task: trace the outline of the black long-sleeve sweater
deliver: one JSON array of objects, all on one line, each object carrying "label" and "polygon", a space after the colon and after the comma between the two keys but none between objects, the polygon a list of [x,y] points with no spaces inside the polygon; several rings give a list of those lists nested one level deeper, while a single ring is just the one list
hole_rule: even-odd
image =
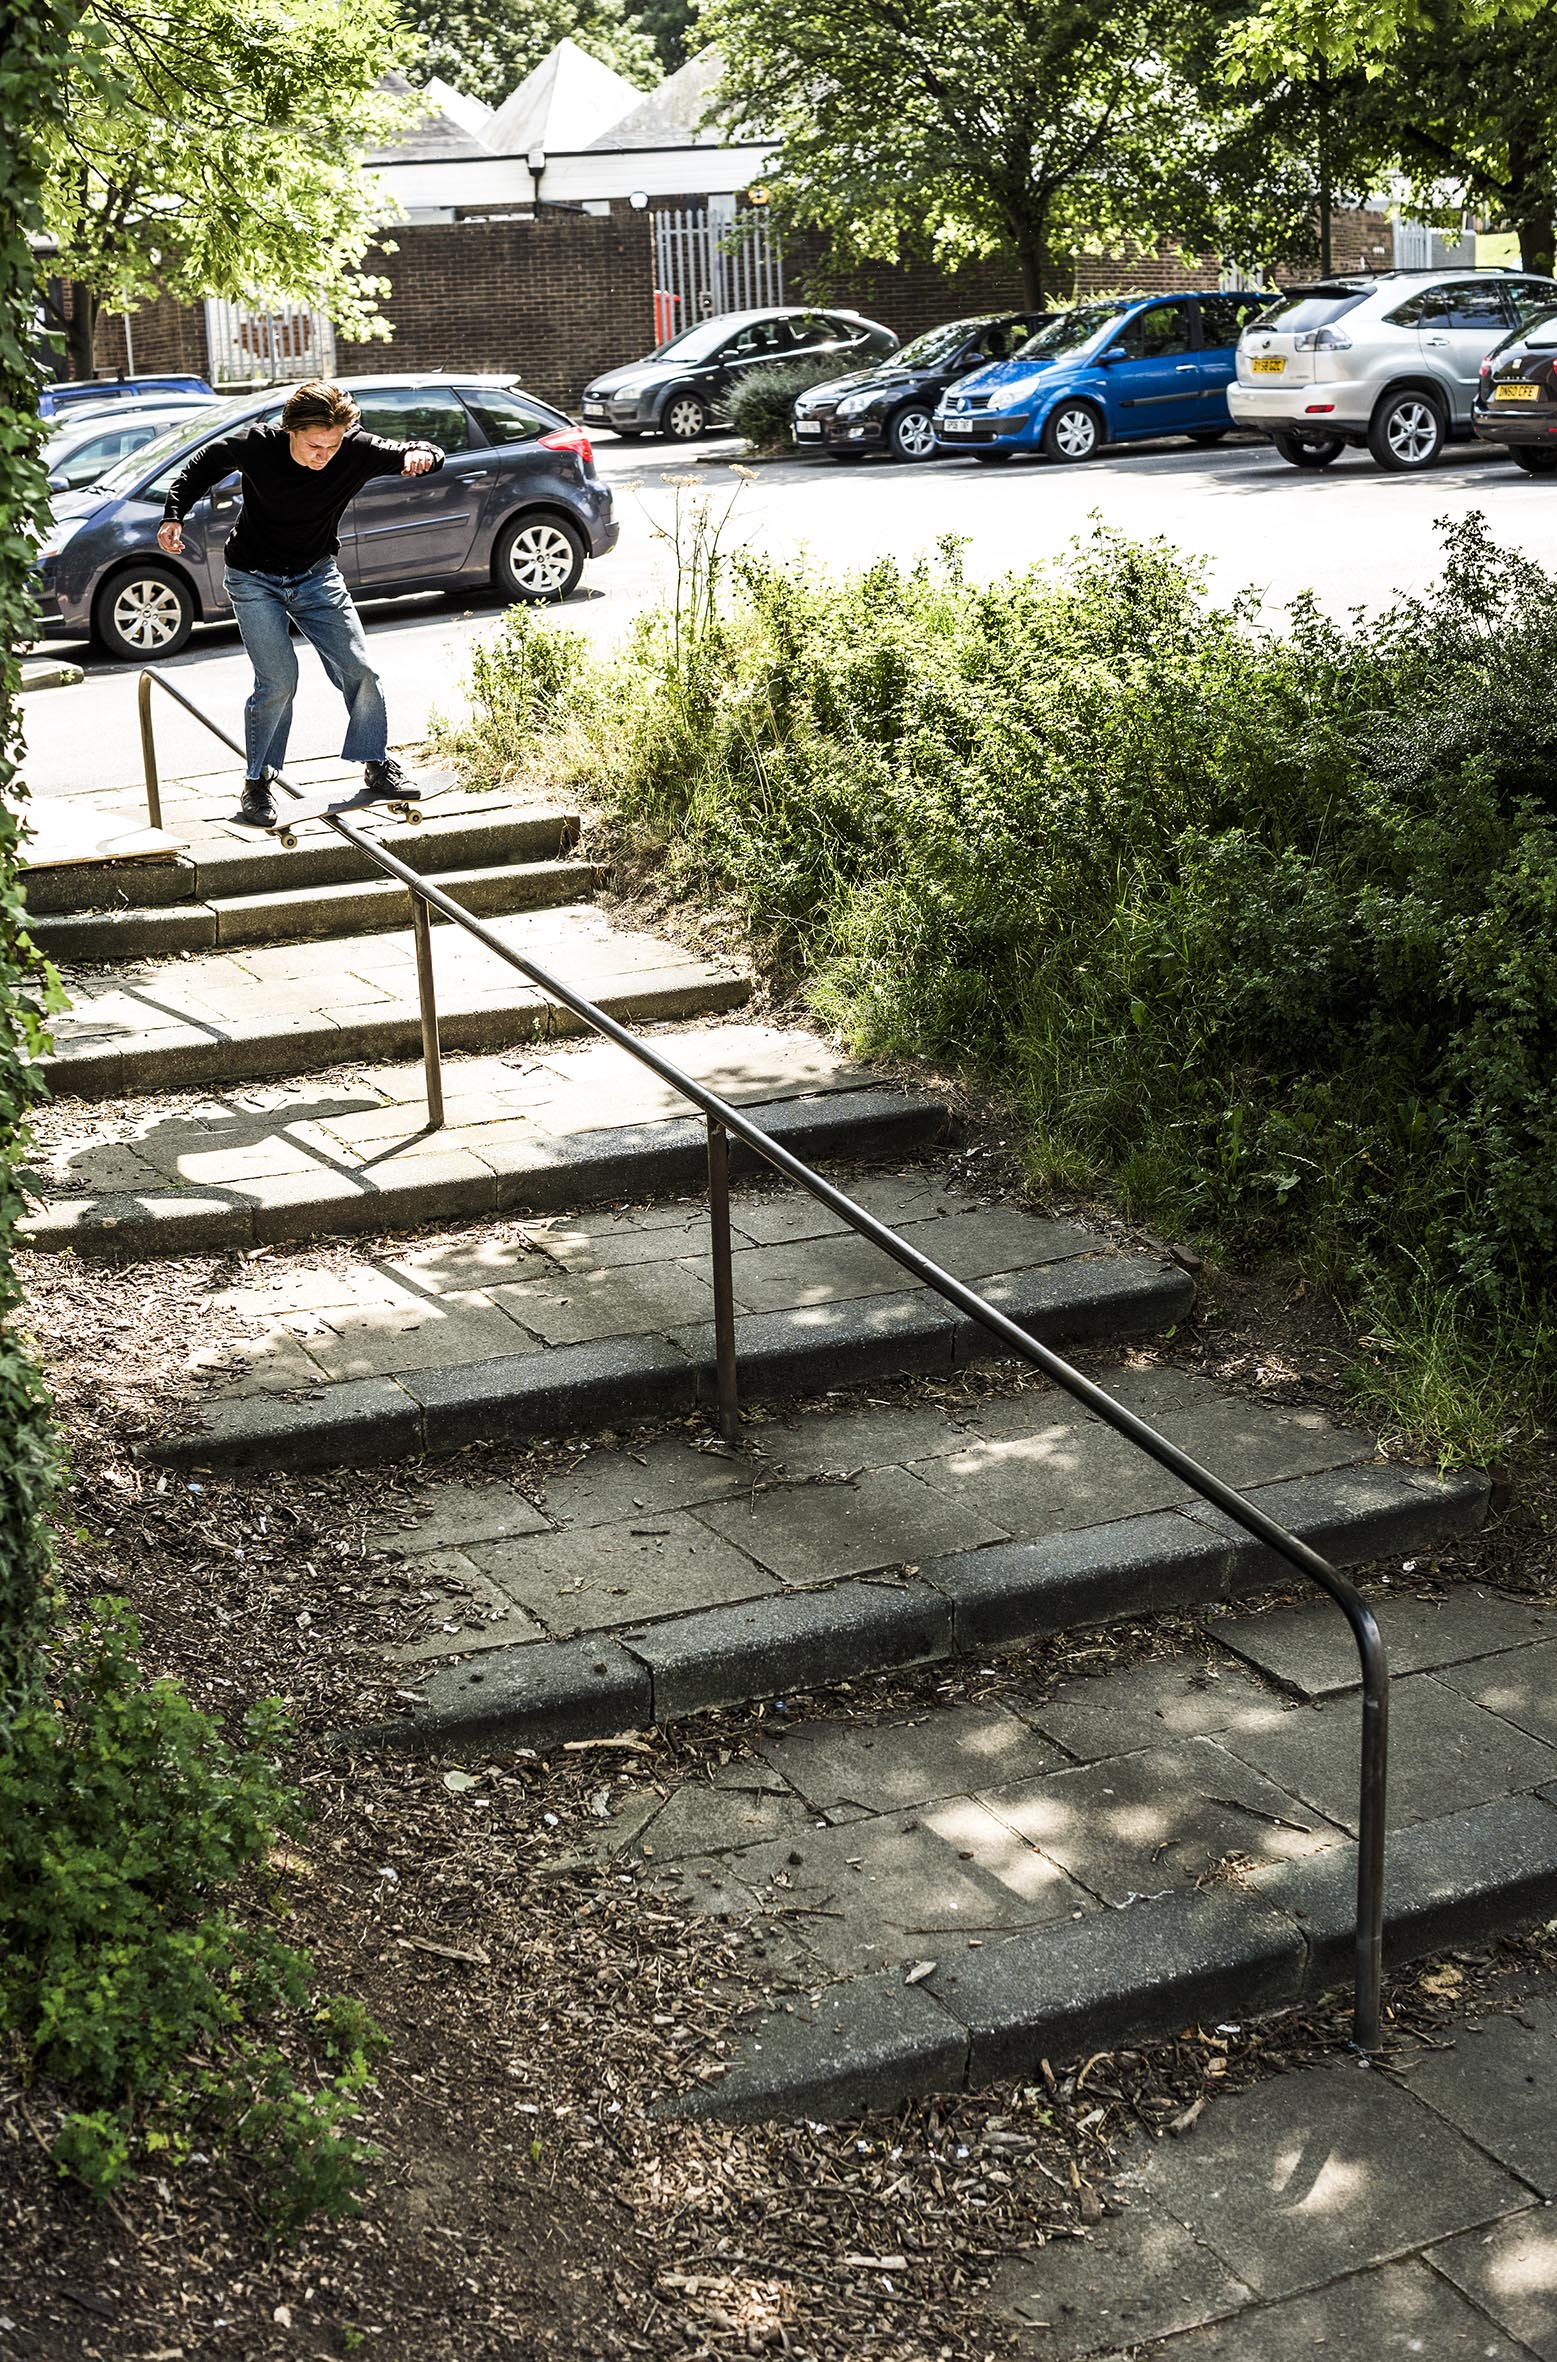
[{"label": "black long-sleeve sweater", "polygon": [[369,479],[403,473],[406,454],[414,448],[432,451],[439,469],[445,455],[433,445],[383,439],[359,429],[349,431],[331,461],[319,471],[303,467],[292,458],[287,429],[275,425],[250,427],[218,439],[198,452],[172,483],[165,504],[165,520],[181,521],[202,493],[237,469],[242,475],[242,510],[226,546],[226,563],[236,569],[296,576],[338,549],[338,525],[346,505]]}]

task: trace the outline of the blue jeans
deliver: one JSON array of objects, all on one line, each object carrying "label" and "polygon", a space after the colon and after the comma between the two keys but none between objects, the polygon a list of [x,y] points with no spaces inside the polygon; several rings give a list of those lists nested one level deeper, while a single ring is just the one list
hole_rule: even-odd
[{"label": "blue jeans", "polygon": [[370,664],[361,623],[335,559],[326,556],[300,576],[290,576],[228,568],[224,583],[256,681],[245,707],[247,776],[257,779],[283,765],[298,679],[297,659],[292,639],[293,624],[317,650],[327,675],[346,700],[349,718],[342,755],[349,762],[382,762],[387,755],[387,716],[379,679]]}]

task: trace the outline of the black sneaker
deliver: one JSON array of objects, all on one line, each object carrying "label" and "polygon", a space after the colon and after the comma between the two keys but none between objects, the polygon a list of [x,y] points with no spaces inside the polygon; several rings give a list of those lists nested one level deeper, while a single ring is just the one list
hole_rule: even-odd
[{"label": "black sneaker", "polygon": [[259,778],[245,778],[238,817],[242,822],[259,827],[270,827],[276,823],[277,814],[268,776]]},{"label": "black sneaker", "polygon": [[370,762],[364,766],[365,791],[368,800],[396,800],[413,797],[416,792],[414,783],[395,758],[389,757],[380,762]]}]

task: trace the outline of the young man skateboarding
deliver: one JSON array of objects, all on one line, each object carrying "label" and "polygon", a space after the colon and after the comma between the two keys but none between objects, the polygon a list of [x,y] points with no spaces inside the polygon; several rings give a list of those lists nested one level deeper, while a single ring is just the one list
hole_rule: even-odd
[{"label": "young man skateboarding", "polygon": [[291,392],[278,425],[249,425],[204,447],[175,479],[168,493],[158,544],[171,557],[183,550],[181,522],[200,495],[237,469],[242,477],[242,510],[225,548],[225,585],[256,680],[245,707],[246,775],[239,818],[266,828],[277,820],[269,781],[284,761],[299,670],[290,634],[293,623],[317,649],[327,674],[345,698],[349,716],[342,756],[364,765],[367,800],[388,800],[415,792],[401,767],[388,753],[387,718],[380,682],[369,661],[363,629],[337,563],[339,521],[350,500],[373,476],[426,474],[443,466],[444,452],[430,443],[390,441],[362,431],[355,399],[335,384],[310,380]]}]

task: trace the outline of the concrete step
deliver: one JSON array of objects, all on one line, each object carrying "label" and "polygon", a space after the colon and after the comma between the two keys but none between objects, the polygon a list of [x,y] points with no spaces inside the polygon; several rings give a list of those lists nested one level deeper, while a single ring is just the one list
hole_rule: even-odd
[{"label": "concrete step", "polygon": [[[584,1857],[690,1909],[751,1925],[787,1994],[746,2023],[727,2062],[680,2104],[690,2112],[753,2118],[850,2114],[928,2092],[980,2087],[1223,2020],[1246,2021],[1346,1988],[1352,1979],[1360,1707],[1356,1682],[1315,1704],[1223,1648],[1215,1624],[1198,1647],[1077,1680],[1008,1681],[978,1695],[879,1714],[836,1707],[721,1732],[720,1762],[637,1797]],[[1374,1587],[1374,1604],[1393,1657],[1386,1958],[1393,1963],[1515,1930],[1557,1910],[1557,1606],[1468,1584],[1430,1598]],[[1316,1615],[1342,1619],[1328,1606],[1278,1608],[1242,1625],[1264,1634],[1265,1664],[1311,1648]]]},{"label": "concrete step", "polygon": [[[338,939],[328,948],[274,944],[92,972],[70,982],[70,1007],[53,1025],[54,1050],[42,1061],[53,1094],[97,1098],[249,1078],[308,1073],[349,1060],[403,1058],[420,1050],[420,1028],[412,934],[407,928]],[[751,992],[749,975],[725,963],[696,958],[673,943],[613,924],[591,905],[573,905],[497,918],[493,930],[631,1025],[708,1014],[740,1006]],[[450,1050],[490,1051],[579,1031],[578,1023],[450,921],[434,928],[438,1009],[442,1042]]]},{"label": "concrete step", "polygon": [[[597,1039],[580,1046],[445,1061],[446,1126],[426,1131],[421,1065],[369,1068],[330,1084],[288,1084],[105,1112],[59,1103],[39,1113],[33,1162],[47,1196],[22,1229],[32,1248],[147,1256],[221,1250],[520,1212],[549,1212],[698,1191],[706,1182],[706,1128],[685,1100],[615,1046]],[[733,1102],[752,1109],[766,1128],[807,1161],[915,1156],[949,1130],[944,1100],[894,1085],[806,1031],[724,1022],[656,1037],[687,1072]],[[756,1161],[736,1142],[731,1160],[737,1173],[753,1170]]]},{"label": "concrete step", "polygon": [[[105,964],[264,944],[311,942],[405,926],[407,891],[394,880],[379,876],[367,880],[281,889],[208,901],[82,913],[31,921],[30,930],[41,948],[60,965]],[[564,858],[509,862],[482,868],[433,870],[426,861],[418,866],[473,915],[484,918],[587,900],[600,884],[601,873],[588,863]]]},{"label": "concrete step", "polygon": [[[392,1258],[292,1264],[261,1288],[216,1296],[213,1311],[257,1324],[248,1340],[200,1350],[189,1369],[191,1386],[221,1384],[198,1422],[159,1443],[156,1456],[174,1466],[319,1467],[457,1448],[479,1439],[583,1433],[626,1420],[682,1416],[716,1395],[707,1206],[701,1198],[630,1213],[584,1214],[448,1240]],[[797,1190],[735,1193],[733,1277],[743,1397],[749,1402],[904,1373],[938,1373],[985,1356],[985,1335],[927,1291],[905,1286],[901,1269]],[[844,1184],[924,1251],[978,1286],[1038,1335],[1065,1340],[1132,1337],[1172,1324],[1194,1300],[1188,1276],[1153,1255],[1117,1253],[1100,1234],[1005,1207],[990,1208],[922,1173],[866,1176]]]},{"label": "concrete step", "polygon": [[[188,828],[186,848],[174,858],[75,864],[24,870],[22,884],[29,919],[41,937],[46,923],[64,916],[160,910],[257,894],[278,894],[373,881],[382,875],[364,855],[320,821],[305,826],[294,849],[227,819],[203,818]],[[554,804],[515,804],[475,795],[437,799],[419,825],[371,823],[374,835],[396,856],[424,874],[559,859],[576,843],[580,820],[574,807]]]}]

